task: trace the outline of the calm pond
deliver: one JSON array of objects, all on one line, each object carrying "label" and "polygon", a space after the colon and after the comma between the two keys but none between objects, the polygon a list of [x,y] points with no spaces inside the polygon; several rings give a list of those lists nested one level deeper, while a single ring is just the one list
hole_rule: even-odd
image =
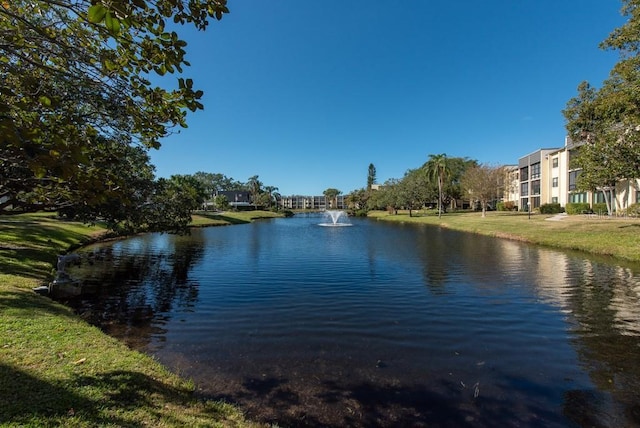
[{"label": "calm pond", "polygon": [[195,380],[199,395],[239,404],[250,418],[286,426],[370,427],[375,426],[482,427],[640,426],[640,268],[636,265],[621,266],[582,254],[557,251],[516,242],[460,233],[431,226],[391,224],[364,219],[349,219],[352,227],[319,227],[326,219],[318,215],[299,215],[289,219],[262,220],[253,224],[195,229],[190,236],[151,234],[81,249],[82,263],[67,271],[93,288],[95,293],[70,302],[82,316],[134,348],[153,355],[177,373]]}]

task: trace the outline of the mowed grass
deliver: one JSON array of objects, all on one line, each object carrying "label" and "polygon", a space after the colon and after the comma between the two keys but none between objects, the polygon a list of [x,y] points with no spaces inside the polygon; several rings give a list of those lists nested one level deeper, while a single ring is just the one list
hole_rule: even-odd
[{"label": "mowed grass", "polygon": [[396,215],[378,211],[370,213],[371,218],[388,221],[411,222],[443,227],[456,230],[503,238],[514,239],[531,243],[562,249],[577,250],[633,262],[640,262],[640,219],[628,218],[589,217],[582,215],[562,216],[561,221],[548,220],[554,216],[550,215],[502,212],[490,212],[483,218],[479,212],[445,213],[439,219],[435,212],[414,212],[411,218],[406,211]]},{"label": "mowed grass", "polygon": [[249,223],[257,219],[283,217],[283,214],[277,213],[270,211],[255,210],[255,211],[222,212],[215,212],[199,211],[192,216],[192,221],[191,225],[195,227],[225,225]]},{"label": "mowed grass", "polygon": [[169,371],[151,357],[132,350],[83,321],[68,308],[36,293],[32,289],[51,280],[58,255],[104,234],[105,228],[57,220],[53,214],[0,217],[0,426],[41,427],[54,426],[77,427],[143,426],[164,427],[244,427],[260,426],[246,420],[239,410],[225,403],[197,400],[194,396],[194,383]]}]

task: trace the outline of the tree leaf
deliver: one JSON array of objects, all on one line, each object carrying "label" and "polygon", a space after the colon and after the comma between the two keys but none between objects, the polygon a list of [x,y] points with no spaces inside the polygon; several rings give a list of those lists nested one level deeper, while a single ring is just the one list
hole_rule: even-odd
[{"label": "tree leaf", "polygon": [[90,22],[95,23],[100,23],[104,20],[106,15],[108,11],[102,4],[98,3],[90,7],[88,11],[88,18]]},{"label": "tree leaf", "polygon": [[43,95],[38,98],[38,99],[40,103],[44,106],[49,107],[51,106],[51,99]]},{"label": "tree leaf", "polygon": [[106,15],[105,16],[105,25],[108,30],[112,33],[115,34],[119,33],[120,29],[120,24],[119,19],[115,18],[117,17],[112,16],[111,12],[107,11]]}]

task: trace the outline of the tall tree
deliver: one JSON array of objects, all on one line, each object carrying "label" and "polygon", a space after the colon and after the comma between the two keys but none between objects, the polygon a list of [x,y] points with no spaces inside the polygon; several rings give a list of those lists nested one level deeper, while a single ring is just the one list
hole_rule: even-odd
[{"label": "tall tree", "polygon": [[412,217],[412,210],[419,209],[425,205],[427,198],[427,185],[428,177],[424,169],[420,168],[408,170],[402,180],[401,180],[397,189],[397,196],[402,206],[403,206],[409,210],[409,216]]},{"label": "tall tree", "polygon": [[496,200],[498,194],[503,184],[504,175],[502,167],[492,166],[484,164],[470,166],[464,173],[461,180],[462,187],[469,197],[472,202],[479,202],[482,212],[482,217],[486,217],[486,211],[490,202]]},{"label": "tall tree", "polygon": [[443,193],[443,189],[446,181],[450,174],[450,170],[446,154],[441,154],[435,155],[431,154],[429,160],[426,162],[425,167],[426,172],[429,177],[437,182],[438,186],[438,215],[440,219],[442,213]]},{"label": "tall tree", "polygon": [[337,197],[343,193],[339,190],[335,188],[327,188],[323,193],[323,194],[328,201],[330,203],[328,204],[330,208],[337,208]]},{"label": "tall tree", "polygon": [[618,181],[640,178],[640,93],[637,89],[640,83],[640,0],[624,0],[622,12],[629,19],[624,25],[614,30],[611,34],[600,46],[605,49],[619,50],[621,58],[612,70],[609,77],[598,91],[583,81],[578,87],[578,94],[568,102],[564,112],[568,135],[579,147],[574,153],[572,167],[582,169],[577,183],[579,190],[601,191],[604,195],[609,214],[612,214],[615,186]]},{"label": "tall tree", "polygon": [[367,185],[367,192],[371,191],[373,185],[375,184],[376,180],[376,170],[375,166],[371,163],[370,163],[368,168]]},{"label": "tall tree", "polygon": [[619,99],[613,94],[606,92],[607,86],[598,91],[584,81],[578,88],[578,95],[567,103],[567,107],[563,112],[567,121],[566,125],[569,135],[579,146],[572,151],[571,167],[581,169],[576,184],[579,190],[603,193],[609,215],[613,214],[616,183],[620,180],[637,177],[640,158],[637,149],[637,131],[632,127],[628,127],[621,121],[625,120],[614,112],[618,110],[615,106]]},{"label": "tall tree", "polygon": [[[278,187],[274,186],[265,186],[264,189],[267,194],[268,194],[268,198],[269,202],[268,201],[269,208],[271,208],[273,203],[274,195],[278,195],[279,197],[279,194],[277,194]],[[277,203],[276,206],[277,208]]]},{"label": "tall tree", "polygon": [[252,200],[255,208],[257,208],[258,200],[260,194],[262,190],[263,183],[259,179],[259,175],[254,175],[248,179],[247,184],[248,189],[252,196]]}]

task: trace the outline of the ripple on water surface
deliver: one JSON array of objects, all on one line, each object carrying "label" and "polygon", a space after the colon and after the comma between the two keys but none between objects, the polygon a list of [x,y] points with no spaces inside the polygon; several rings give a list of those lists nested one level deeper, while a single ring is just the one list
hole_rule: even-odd
[{"label": "ripple on water surface", "polygon": [[[151,353],[175,370],[194,379],[203,394],[239,403],[252,417],[294,426],[499,426],[633,425],[634,403],[639,402],[640,368],[638,357],[640,316],[638,271],[590,261],[581,256],[436,228],[383,224],[353,218],[349,228],[319,228],[320,217],[304,216],[232,227],[195,230],[189,238],[154,234],[85,250],[84,257],[91,260],[73,273],[97,284],[98,294],[77,303],[98,322],[107,320],[112,332]],[[610,382],[604,372],[617,374]]]}]

